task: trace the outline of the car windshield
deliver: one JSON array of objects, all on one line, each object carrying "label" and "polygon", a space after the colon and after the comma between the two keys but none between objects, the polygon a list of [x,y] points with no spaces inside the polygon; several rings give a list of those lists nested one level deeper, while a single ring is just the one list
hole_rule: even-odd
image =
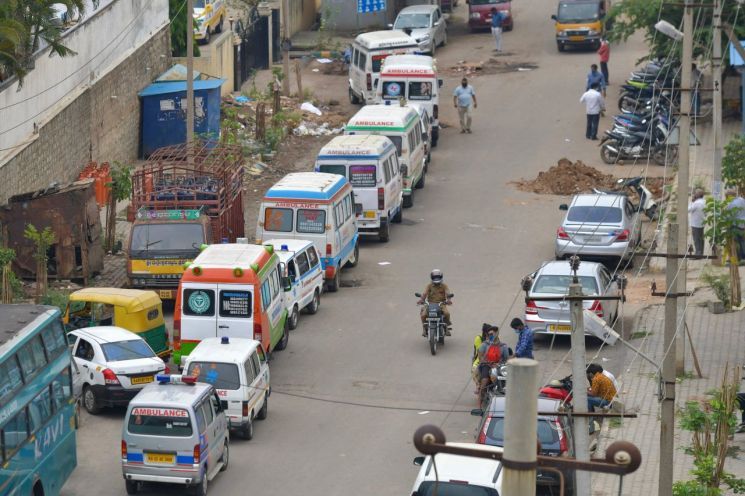
[{"label": "car windshield", "polygon": [[499,492],[495,489],[481,486],[476,486],[468,484],[449,482],[423,481],[419,486],[416,495],[421,496],[499,496]]},{"label": "car windshield", "polygon": [[198,375],[198,382],[205,382],[213,385],[215,389],[232,390],[237,390],[241,385],[238,365],[231,363],[209,362],[190,362],[187,375]]},{"label": "car windshield", "polygon": [[620,207],[590,206],[575,206],[570,209],[567,215],[567,221],[575,223],[614,224],[619,224],[622,220],[622,211]]},{"label": "car windshield", "polygon": [[192,435],[192,426],[188,411],[176,408],[148,407],[134,407],[130,415],[128,425],[128,431],[133,434],[156,436],[177,437],[188,437]]},{"label": "car windshield", "polygon": [[[559,447],[559,435],[554,424],[547,418],[538,419],[537,426],[537,434],[543,450],[551,450]],[[492,417],[488,425],[486,435],[486,444],[494,446],[504,447],[504,417]]]},{"label": "car windshield", "polygon": [[471,0],[469,5],[487,5],[505,3],[509,2],[511,0]]},{"label": "car windshield", "polygon": [[147,358],[154,358],[155,355],[151,348],[142,340],[133,340],[129,341],[124,341],[101,344],[103,352],[107,362],[123,361]]},{"label": "car windshield", "polygon": [[[559,294],[561,295],[568,294],[569,286],[572,281],[572,276],[568,275],[553,275],[545,274],[539,276],[530,292],[535,293]],[[579,276],[578,278],[584,293],[588,295],[598,295],[598,286],[595,278],[591,276]]]},{"label": "car windshield", "polygon": [[564,22],[581,22],[594,21],[599,18],[599,3],[595,2],[588,3],[572,2],[562,2],[559,4],[558,15],[558,20]]},{"label": "car windshield", "polygon": [[402,14],[398,16],[394,25],[394,29],[407,29],[428,28],[430,25],[430,14]]},{"label": "car windshield", "polygon": [[205,242],[204,235],[204,230],[201,224],[189,223],[148,223],[135,226],[132,232],[132,239],[130,250],[131,256],[144,256],[149,252],[198,252],[201,245]]},{"label": "car windshield", "polygon": [[321,164],[318,168],[319,172],[335,174],[347,177],[346,176],[346,165],[326,164]]}]

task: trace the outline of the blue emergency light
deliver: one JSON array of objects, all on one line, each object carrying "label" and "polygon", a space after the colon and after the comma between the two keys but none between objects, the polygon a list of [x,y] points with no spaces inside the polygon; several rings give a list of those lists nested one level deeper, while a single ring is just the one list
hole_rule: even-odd
[{"label": "blue emergency light", "polygon": [[197,377],[195,376],[163,374],[156,374],[156,381],[162,385],[165,384],[186,384],[193,385],[197,382]]},{"label": "blue emergency light", "polygon": [[289,250],[288,245],[284,244],[282,244],[280,249],[282,250],[280,251],[287,251]]},{"label": "blue emergency light", "polygon": [[221,337],[221,344],[229,344],[229,338],[228,336],[225,336]]}]

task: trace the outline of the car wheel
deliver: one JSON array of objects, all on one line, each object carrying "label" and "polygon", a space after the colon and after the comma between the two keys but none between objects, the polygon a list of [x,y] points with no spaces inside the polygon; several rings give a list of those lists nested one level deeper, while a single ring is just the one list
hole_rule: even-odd
[{"label": "car wheel", "polygon": [[125,480],[125,485],[126,491],[128,495],[137,495],[141,488],[141,482],[139,481]]},{"label": "car wheel", "polygon": [[299,313],[298,306],[294,305],[292,309],[292,311],[289,317],[288,316],[289,325],[288,323],[290,331],[291,330],[295,330],[297,328],[299,317]]},{"label": "car wheel", "polygon": [[251,440],[253,437],[253,423],[252,419],[249,418],[247,422],[243,427],[241,431],[241,436],[246,440]]},{"label": "car wheel", "polygon": [[439,128],[435,128],[432,132],[432,138],[431,147],[433,148],[437,147],[437,146],[439,139]]},{"label": "car wheel", "polygon": [[413,206],[414,202],[414,191],[412,190],[411,194],[407,196],[408,195],[403,195],[403,207],[405,208],[409,208]]},{"label": "car wheel", "polygon": [[100,413],[101,409],[97,396],[95,392],[90,386],[86,385],[83,390],[83,404],[86,410],[89,414],[94,415]]},{"label": "car wheel", "polygon": [[340,277],[339,273],[341,268],[337,267],[333,279],[326,281],[326,288],[328,292],[337,292],[339,288],[339,281]]},{"label": "car wheel", "polygon": [[619,152],[614,152],[611,148],[618,150],[620,148],[620,144],[617,140],[613,139],[609,139],[601,146],[600,151],[601,159],[607,164],[617,164],[619,157]]},{"label": "car wheel", "polygon": [[345,264],[345,267],[350,268],[356,267],[358,265],[359,257],[359,245],[358,241],[355,245],[352,258]]},{"label": "car wheel", "polygon": [[402,202],[398,209],[397,213],[392,217],[392,222],[395,223],[400,223],[402,222],[403,210],[403,199]]},{"label": "car wheel", "polygon": [[350,103],[356,105],[360,104],[360,101],[358,97],[354,92],[350,86],[349,91],[349,95]]},{"label": "car wheel", "polygon": [[227,440],[226,440],[224,444],[224,450],[221,459],[222,465],[220,469],[221,472],[227,470],[229,463],[229,444]]},{"label": "car wheel", "polygon": [[286,320],[283,330],[283,335],[282,337],[275,347],[276,351],[281,351],[285,349],[287,346],[289,339],[289,332],[288,323]]},{"label": "car wheel", "polygon": [[205,36],[203,40],[203,44],[207,45],[210,43],[211,39],[211,34],[209,26],[208,25],[205,32]]},{"label": "car wheel", "polygon": [[420,178],[415,185],[416,190],[417,189],[421,189],[424,188],[425,184],[425,175],[423,171],[422,174],[420,177]]},{"label": "car wheel", "polygon": [[446,46],[448,42],[448,40],[447,29],[444,34],[443,40],[441,46]]},{"label": "car wheel", "polygon": [[390,239],[390,225],[387,221],[385,222],[381,222],[381,225],[379,229],[379,240],[384,243],[389,241]]},{"label": "car wheel", "polygon": [[259,420],[264,420],[267,418],[268,414],[268,394],[267,394],[264,399],[264,403],[262,407],[258,413],[256,417]]},{"label": "car wheel", "polygon": [[565,46],[561,43],[557,43],[557,48],[559,52],[564,52],[565,50]]},{"label": "car wheel", "polygon": [[220,20],[216,28],[215,32],[218,33],[222,33],[223,29],[224,22],[224,18],[221,16]]},{"label": "car wheel", "polygon": [[206,496],[208,491],[208,477],[206,467],[202,470],[201,479],[199,483],[194,489],[194,496]]},{"label": "car wheel", "polygon": [[306,306],[306,308],[309,314],[316,314],[320,305],[320,296],[318,288],[314,291],[314,295],[312,300],[311,303]]}]

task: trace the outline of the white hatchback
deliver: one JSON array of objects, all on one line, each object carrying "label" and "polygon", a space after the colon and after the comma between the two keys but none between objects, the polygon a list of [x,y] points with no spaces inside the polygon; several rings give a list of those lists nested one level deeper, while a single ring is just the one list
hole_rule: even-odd
[{"label": "white hatchback", "polygon": [[75,375],[74,382],[79,384],[82,389],[82,404],[89,413],[98,414],[103,407],[125,406],[146,385],[153,382],[157,374],[167,370],[164,361],[156,355],[147,343],[137,335],[127,330],[112,326],[80,328],[69,332],[67,337],[75,363],[73,370]]},{"label": "white hatchback", "polygon": [[[455,494],[466,496],[499,496],[502,492],[502,465],[500,461],[484,458],[479,458],[443,453],[435,454],[436,470],[435,472],[432,456],[425,457],[421,456],[414,459],[414,465],[422,466],[410,493],[414,496],[427,496]],[[502,453],[502,448],[472,443],[446,443],[450,446]]]}]

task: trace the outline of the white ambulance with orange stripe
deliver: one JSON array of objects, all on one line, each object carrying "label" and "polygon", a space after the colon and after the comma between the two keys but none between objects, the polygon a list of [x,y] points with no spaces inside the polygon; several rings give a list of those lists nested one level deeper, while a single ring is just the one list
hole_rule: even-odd
[{"label": "white ambulance with orange stripe", "polygon": [[438,78],[435,60],[431,56],[408,54],[403,55],[391,55],[384,60],[380,75],[376,96],[376,103],[384,103],[388,101],[397,101],[403,98],[408,102],[414,103],[425,109],[430,118],[432,147],[436,147],[439,137],[439,98],[443,80]]}]

